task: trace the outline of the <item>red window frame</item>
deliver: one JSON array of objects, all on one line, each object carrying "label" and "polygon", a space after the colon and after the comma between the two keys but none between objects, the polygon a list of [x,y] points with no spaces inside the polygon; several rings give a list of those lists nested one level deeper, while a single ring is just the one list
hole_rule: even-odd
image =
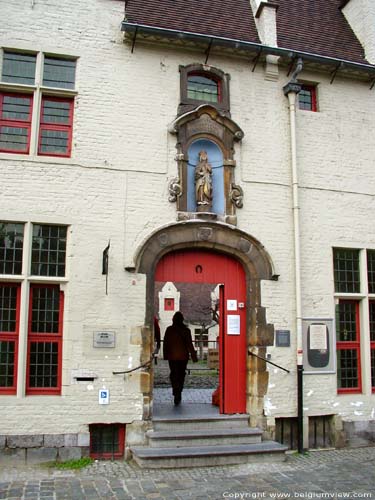
[{"label": "red window frame", "polygon": [[[193,76],[200,76],[205,78],[209,80],[211,80],[217,84],[217,99],[218,97],[217,103],[221,103],[222,101],[222,81],[214,75],[210,73],[206,73],[198,71],[192,71],[187,74],[186,83],[186,94],[188,97],[189,87],[189,78]],[[208,101],[197,99],[187,97],[192,101],[201,102],[206,102],[214,104],[216,103],[212,101]]]},{"label": "red window frame", "polygon": [[[370,326],[370,355],[374,354],[374,358],[375,356],[375,331],[371,331],[373,326],[374,330],[375,330],[375,328],[371,323]],[[372,379],[371,383],[372,387],[372,393],[375,393],[375,380]],[[374,369],[375,371],[375,365],[374,367],[371,363],[371,367],[370,372],[372,373]],[[375,306],[375,300],[370,300],[369,303]],[[370,356],[371,362],[372,360],[372,356]]]},{"label": "red window frame", "polygon": [[[57,97],[43,96],[42,98],[40,112],[39,132],[38,143],[38,155],[44,156],[65,157],[71,157],[72,141],[73,124],[74,104],[74,98],[61,98]],[[64,131],[68,132],[68,145],[66,154],[59,153],[45,152],[41,151],[42,130]],[[46,122],[45,124],[43,121],[43,108],[45,101],[62,102],[69,103],[69,120],[67,124],[53,124]]]},{"label": "red window frame", "polygon": [[[125,424],[119,424],[116,423],[112,424],[89,424],[90,436],[90,457],[96,459],[110,459],[114,458],[117,459],[124,457],[125,439],[125,428],[126,428]],[[109,427],[118,427],[118,444],[117,451],[109,452],[96,452],[92,451],[93,445],[93,438],[92,434],[94,429],[102,427],[102,428]]]},{"label": "red window frame", "polygon": [[[27,366],[26,393],[28,395],[61,395],[62,377],[62,349],[63,327],[64,301],[64,293],[60,290],[59,285],[32,284],[30,287],[29,310],[28,333]],[[56,387],[30,387],[30,363],[31,343],[36,343],[48,343],[46,342],[56,343],[58,347],[58,359],[57,382]],[[58,333],[46,333],[32,332],[32,308],[33,294],[34,290],[40,288],[55,288],[59,290],[59,312]]]},{"label": "red window frame", "polygon": [[[0,92],[0,127],[3,126],[22,128],[27,128],[27,147],[25,151],[15,150],[10,149],[0,148],[0,152],[12,153],[17,154],[29,154],[30,150],[31,132],[31,127],[33,107],[33,94],[27,94],[9,93]],[[30,105],[29,120],[17,120],[15,119],[11,120],[2,118],[4,97],[10,97],[25,98],[30,99]]]},{"label": "red window frame", "polygon": [[343,388],[337,388],[338,394],[345,394],[362,393],[361,361],[360,338],[360,324],[359,305],[359,301],[351,300],[344,300],[340,299],[340,303],[344,302],[347,303],[351,303],[355,304],[356,324],[356,341],[336,341],[336,351],[352,350],[356,350],[357,354],[357,373],[358,385],[357,387]]},{"label": "red window frame", "polygon": [[1,287],[17,288],[16,311],[16,326],[14,332],[6,332],[0,331],[0,341],[14,341],[15,345],[14,354],[14,371],[13,386],[9,387],[0,387],[0,395],[15,395],[17,391],[17,382],[18,360],[19,333],[20,309],[20,292],[21,288],[20,284],[6,283],[1,282]]},{"label": "red window frame", "polygon": [[308,92],[310,92],[311,98],[311,108],[303,108],[299,107],[300,110],[305,111],[311,111],[316,112],[317,110],[317,101],[316,86],[312,85],[302,85],[302,90],[304,90]]}]

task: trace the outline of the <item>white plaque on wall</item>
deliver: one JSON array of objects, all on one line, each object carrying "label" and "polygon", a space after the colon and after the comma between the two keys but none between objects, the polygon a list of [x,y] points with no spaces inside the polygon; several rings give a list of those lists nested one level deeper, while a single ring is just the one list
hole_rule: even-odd
[{"label": "white plaque on wall", "polygon": [[240,315],[227,315],[227,334],[230,335],[240,335]]},{"label": "white plaque on wall", "polygon": [[100,331],[98,332],[94,332],[93,337],[93,347],[98,348],[114,348],[115,346],[115,332],[105,331]]},{"label": "white plaque on wall", "polygon": [[227,310],[230,311],[236,311],[237,309],[237,300],[232,299],[228,299],[230,300],[227,300]]}]

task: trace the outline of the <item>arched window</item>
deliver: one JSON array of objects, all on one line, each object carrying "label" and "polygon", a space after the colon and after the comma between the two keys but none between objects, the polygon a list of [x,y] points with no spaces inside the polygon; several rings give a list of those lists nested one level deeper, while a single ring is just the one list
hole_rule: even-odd
[{"label": "arched window", "polygon": [[181,75],[180,82],[180,89],[181,97],[178,111],[178,115],[188,112],[205,103],[212,105],[229,116],[229,75],[218,69],[213,67],[201,64],[192,64],[185,66],[180,66],[179,70]]},{"label": "arched window", "polygon": [[193,73],[189,73],[187,81],[187,96],[189,99],[200,100],[206,102],[215,103],[220,102],[220,82],[213,78],[208,77],[201,74]]}]

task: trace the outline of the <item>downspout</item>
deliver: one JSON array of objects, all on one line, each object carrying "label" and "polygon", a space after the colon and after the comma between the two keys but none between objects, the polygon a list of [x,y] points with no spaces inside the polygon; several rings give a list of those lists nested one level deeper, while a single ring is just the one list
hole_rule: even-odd
[{"label": "downspout", "polygon": [[289,102],[290,130],[291,158],[292,188],[293,217],[294,235],[295,275],[295,304],[296,312],[297,368],[297,410],[298,432],[298,452],[303,453],[303,354],[302,331],[302,314],[301,271],[300,247],[299,192],[298,170],[297,155],[296,126],[296,109],[297,95],[301,90],[301,86],[297,80],[298,74],[303,70],[303,62],[302,58],[298,58],[297,65],[290,81],[283,89],[284,93],[288,98]]}]

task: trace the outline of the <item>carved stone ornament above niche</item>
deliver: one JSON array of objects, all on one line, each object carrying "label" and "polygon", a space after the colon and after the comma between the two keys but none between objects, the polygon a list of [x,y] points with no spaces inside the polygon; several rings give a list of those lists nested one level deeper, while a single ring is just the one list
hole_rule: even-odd
[{"label": "carved stone ornament above niche", "polygon": [[170,132],[177,135],[177,150],[176,159],[178,166],[178,176],[169,182],[169,201],[177,203],[178,217],[180,221],[183,213],[187,213],[186,219],[192,219],[201,218],[206,220],[208,216],[215,217],[219,220],[232,224],[236,222],[235,212],[237,208],[241,208],[243,203],[243,192],[240,186],[235,183],[234,143],[241,140],[244,134],[240,127],[227,115],[210,104],[204,104],[178,117],[169,127]]}]

